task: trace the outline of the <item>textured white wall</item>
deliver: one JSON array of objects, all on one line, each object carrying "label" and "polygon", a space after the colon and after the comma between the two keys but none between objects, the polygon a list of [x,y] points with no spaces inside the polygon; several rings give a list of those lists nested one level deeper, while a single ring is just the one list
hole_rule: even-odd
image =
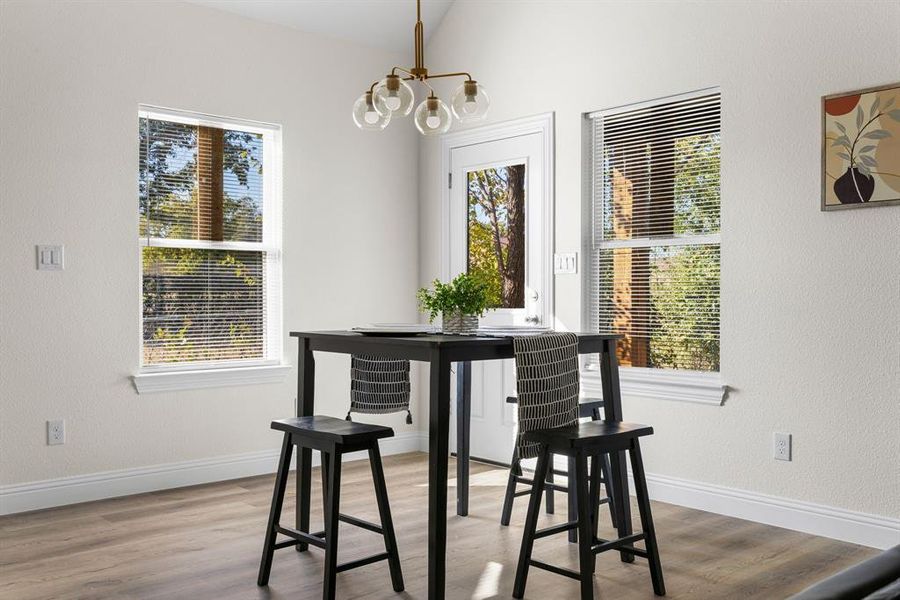
[{"label": "textured white wall", "polygon": [[[356,130],[349,109],[361,90],[400,57],[196,6],[161,2],[4,2],[0,14],[0,130],[0,176],[0,485],[276,448],[280,439],[268,430],[269,420],[292,415],[296,374],[289,375],[284,384],[137,396],[130,381],[139,359],[139,296],[136,177],[138,103],[144,103],[283,124],[284,161],[284,330],[351,326],[372,320],[414,321],[418,259],[416,182],[405,176],[417,163],[417,135],[409,122],[399,123],[377,136]],[[343,416],[348,402],[346,359],[322,358],[318,362],[320,412]],[[67,264],[64,272],[36,272],[34,244],[65,243]],[[65,418],[68,438],[65,446],[45,446],[45,420]],[[382,418],[400,431],[406,429],[402,414]],[[296,363],[296,346],[285,336],[286,359]]]},{"label": "textured white wall", "polygon": [[[371,320],[411,320],[415,314],[412,290],[439,273],[439,152],[430,139],[419,143],[420,187],[406,176],[416,163],[417,135],[405,121],[374,137],[357,131],[349,120],[349,105],[369,79],[404,58],[196,7],[169,3],[29,3],[3,1],[0,10],[0,485],[267,449],[277,445],[267,421],[292,412],[293,374],[283,384],[137,396],[128,378],[137,365],[139,297],[136,194],[136,114],[138,102],[281,123],[285,130],[285,329],[343,327]],[[723,375],[734,391],[723,408],[627,398],[626,418],[655,424],[657,436],[645,446],[651,472],[900,517],[900,310],[900,207],[819,213],[819,96],[900,79],[900,6],[895,2],[815,3],[458,2],[435,33],[426,55],[431,69],[470,69],[493,93],[492,122],[553,110],[557,114],[556,248],[561,252],[581,250],[581,113],[718,84],[723,91]],[[346,361],[324,357],[319,359],[319,408],[340,416],[346,405]],[[580,278],[560,275],[557,280],[557,317],[572,330],[580,328]],[[68,268],[60,274],[33,270],[36,243],[66,243]],[[796,451],[791,464],[771,460],[771,432],[792,431]],[[66,418],[69,440],[65,446],[45,446],[44,420]],[[295,348],[286,337],[286,358],[295,362]],[[384,419],[402,431],[401,415]],[[414,413],[421,424],[426,406]]]},{"label": "textured white wall", "polygon": [[[647,468],[650,472],[894,517],[900,513],[900,206],[820,213],[820,96],[900,80],[900,2],[473,2],[459,1],[451,8],[426,50],[429,67],[436,71],[467,69],[492,93],[492,122],[550,111],[556,111],[556,251],[580,251],[582,196],[582,113],[712,86],[721,86],[723,102],[723,178],[722,374],[733,390],[723,408],[643,399],[625,399],[625,419],[654,424],[657,436],[645,444]],[[439,193],[444,181],[438,143],[424,139],[420,147],[421,283],[439,274]],[[572,331],[581,328],[581,278],[557,276],[555,302],[559,320]],[[794,433],[794,462],[775,462],[771,457],[773,431]]]}]

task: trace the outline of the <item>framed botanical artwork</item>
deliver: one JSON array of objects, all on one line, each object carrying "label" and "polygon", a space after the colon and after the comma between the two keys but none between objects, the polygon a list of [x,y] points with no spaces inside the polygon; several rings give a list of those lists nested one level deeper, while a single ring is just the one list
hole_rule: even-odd
[{"label": "framed botanical artwork", "polygon": [[822,194],[821,207],[823,211],[872,206],[900,205],[900,83],[822,97]]}]

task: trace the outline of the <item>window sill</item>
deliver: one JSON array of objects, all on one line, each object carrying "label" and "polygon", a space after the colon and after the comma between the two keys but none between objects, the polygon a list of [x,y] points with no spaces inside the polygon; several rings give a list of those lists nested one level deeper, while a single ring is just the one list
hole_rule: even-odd
[{"label": "window sill", "polygon": [[291,365],[266,365],[260,366],[195,370],[151,372],[139,373],[132,377],[136,389],[139,394],[156,393],[207,388],[216,388],[256,384],[281,383],[291,369]]},{"label": "window sill", "polygon": [[[728,387],[723,384],[720,373],[713,373],[686,371],[676,371],[626,367],[620,367],[619,374],[622,397],[640,397],[687,402],[721,406],[724,402]],[[583,391],[592,396],[601,397],[601,381],[599,371],[586,367],[582,372],[581,382]]]}]

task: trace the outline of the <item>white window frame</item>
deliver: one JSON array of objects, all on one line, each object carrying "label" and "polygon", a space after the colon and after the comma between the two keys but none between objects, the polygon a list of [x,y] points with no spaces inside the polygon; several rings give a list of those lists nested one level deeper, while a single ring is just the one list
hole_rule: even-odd
[{"label": "white window frame", "polygon": [[[719,406],[724,403],[727,391],[721,372],[711,372],[633,367],[619,367],[620,386],[623,397],[634,397],[688,402]],[[595,166],[593,137],[594,119],[668,102],[683,100],[719,91],[718,88],[708,88],[688,93],[663,97],[649,101],[629,104],[584,114],[583,125],[583,172],[582,250],[586,267],[583,271],[582,322],[588,327],[593,322],[593,315],[599,308],[592,293],[597,283],[592,257],[596,248],[594,238]],[[718,234],[680,238],[654,238],[650,240],[613,240],[601,242],[601,247],[635,247],[649,244],[664,245],[707,243],[717,243],[722,248],[721,228]],[[584,356],[581,370],[581,383],[583,394],[594,397],[603,397],[599,367],[596,357]]]},{"label": "white window frame", "polygon": [[[290,370],[290,365],[284,363],[282,315],[282,145],[280,125],[139,104],[138,119],[147,118],[261,134],[263,138],[263,153],[265,164],[263,176],[263,243],[170,240],[163,238],[148,238],[139,236],[138,268],[139,294],[143,291],[141,249],[146,246],[163,247],[192,247],[217,250],[246,250],[266,252],[266,345],[270,350],[268,358],[252,361],[223,361],[216,363],[143,365],[142,326],[138,330],[138,372],[133,375],[133,382],[138,393],[155,393],[192,389],[282,382]],[[138,315],[138,323],[142,324],[143,312],[141,305]]]}]

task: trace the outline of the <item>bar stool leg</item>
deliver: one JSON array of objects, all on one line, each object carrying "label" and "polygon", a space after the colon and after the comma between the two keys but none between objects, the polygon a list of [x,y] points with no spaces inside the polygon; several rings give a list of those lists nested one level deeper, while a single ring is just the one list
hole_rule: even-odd
[{"label": "bar stool leg", "polygon": [[394,592],[403,592],[404,586],[396,538],[394,530],[379,447],[376,440],[369,449],[369,456],[382,528],[386,552],[389,554],[389,566]]},{"label": "bar stool leg", "polygon": [[[296,488],[295,522],[297,530],[308,533],[310,532],[311,479],[312,449],[298,446],[295,475],[297,481]],[[308,552],[309,544],[305,542],[299,542],[294,547],[296,552]],[[300,359],[302,365],[304,360]],[[311,367],[307,366],[307,370]]]},{"label": "bar stool leg", "polygon": [[509,526],[516,488],[516,476],[521,473],[521,468],[519,459],[517,449],[514,449],[511,461],[511,463],[501,516],[501,526]]},{"label": "bar stool leg", "polygon": [[[630,502],[628,481],[625,471],[627,462],[623,451],[616,451],[609,453],[610,467],[610,480],[613,484],[613,495],[615,508],[617,536],[621,538],[631,534],[632,524],[630,514]],[[624,549],[619,550],[621,562],[634,563],[635,555]],[[624,482],[624,486],[619,485],[619,481]]]},{"label": "bar stool leg", "polygon": [[337,557],[338,543],[340,483],[341,479],[341,448],[336,445],[329,460],[328,479],[328,492],[325,502],[325,552],[323,600],[334,600],[336,596]]},{"label": "bar stool leg", "polygon": [[293,447],[290,434],[286,433],[283,438],[283,443],[278,466],[264,545],[257,582],[260,587],[268,584],[277,535],[277,528],[279,524],[288,477]]},{"label": "bar stool leg", "polygon": [[[611,471],[609,455],[604,453],[599,457],[595,456],[592,460],[601,460],[601,473],[605,489],[605,493],[608,500],[607,504],[609,509],[612,527],[616,529],[616,519],[615,502],[610,483]],[[597,407],[592,410],[591,419],[594,421],[603,420],[602,407]]]},{"label": "bar stool leg", "polygon": [[615,500],[611,484],[610,485],[611,471],[610,460],[609,455],[604,453],[599,457],[595,457],[594,460],[602,459],[601,469],[606,495],[608,499],[608,504],[610,515],[611,523],[614,528],[617,528],[616,511],[616,507]]},{"label": "bar stool leg", "polygon": [[[545,491],[546,495],[545,501],[546,503],[546,514],[555,514],[555,502],[554,489],[551,487],[547,487]],[[555,480],[554,465],[552,458],[554,456],[551,454],[550,466],[549,466],[545,480],[548,483],[553,484]]]},{"label": "bar stool leg", "polygon": [[[578,510],[577,495],[575,477],[576,466],[574,457],[568,457],[568,464],[568,521],[575,521],[577,518]],[[578,539],[578,533],[577,529],[573,529],[568,532],[568,539],[570,543],[577,543]]]},{"label": "bar stool leg", "polygon": [[519,599],[523,598],[532,554],[541,502],[541,496],[543,489],[550,456],[547,446],[542,446],[538,460],[531,492],[529,504],[514,586],[513,597]]},{"label": "bar stool leg", "polygon": [[[601,469],[600,467],[601,455],[595,455],[591,457],[590,468],[589,493],[591,544],[598,535],[599,527],[600,501],[600,487],[601,483],[600,479]],[[591,562],[592,573],[596,572],[596,556],[596,554]]]},{"label": "bar stool leg", "polygon": [[591,532],[592,522],[588,490],[587,457],[580,452],[574,458],[575,465],[574,476],[577,496],[578,516],[578,535],[581,593],[581,600],[593,600],[593,589],[594,555],[592,551],[593,536]]},{"label": "bar stool leg", "polygon": [[322,450],[320,453],[321,462],[320,467],[323,490],[323,504],[327,501],[328,495],[328,481],[329,459],[329,454]]},{"label": "bar stool leg", "polygon": [[640,449],[639,440],[635,437],[629,450],[642,528],[645,538],[654,592],[657,596],[664,596],[666,592],[652,517],[650,503]]}]

